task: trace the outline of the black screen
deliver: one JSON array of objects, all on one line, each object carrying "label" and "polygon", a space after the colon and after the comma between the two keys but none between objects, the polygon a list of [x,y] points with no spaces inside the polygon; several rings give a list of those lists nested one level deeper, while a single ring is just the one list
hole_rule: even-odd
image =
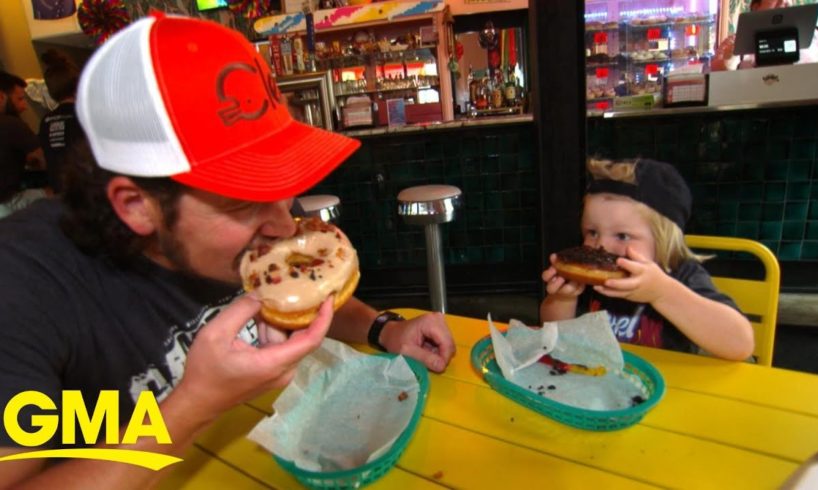
[{"label": "black screen", "polygon": [[781,29],[760,32],[756,33],[756,47],[755,45],[756,66],[760,66],[780,64],[790,64],[799,61],[798,29],[794,28],[785,28]]}]

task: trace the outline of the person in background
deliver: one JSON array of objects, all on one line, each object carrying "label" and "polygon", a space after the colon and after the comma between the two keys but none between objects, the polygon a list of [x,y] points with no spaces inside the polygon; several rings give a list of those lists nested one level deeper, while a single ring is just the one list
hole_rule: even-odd
[{"label": "person in background", "polygon": [[49,186],[54,193],[62,193],[62,170],[64,166],[68,149],[79,138],[84,137],[81,127],[76,117],[75,106],[75,98],[80,71],[64,54],[52,49],[45,52],[41,58],[46,67],[44,77],[50,97],[59,104],[57,108],[45,115],[40,124],[39,133],[40,143],[44,153]]},{"label": "person in background", "polygon": [[[342,341],[367,344],[418,359],[433,371],[443,372],[455,352],[454,342],[441,314],[431,313],[406,321],[396,314],[380,313],[353,297],[334,313],[328,297],[311,325],[288,335],[264,323],[259,314],[262,302],[254,293],[244,294],[238,265],[245,252],[277,238],[293,236],[296,226],[291,211],[295,198],[327,176],[361,145],[357,140],[292,121],[268,64],[242,35],[215,22],[154,13],[129,25],[102,44],[82,70],[75,107],[86,136],[70,155],[62,199],[42,199],[0,223],[0,407],[22,391],[40,391],[58,404],[63,390],[80,390],[85,400],[96,400],[103,389],[118,391],[121,428],[130,419],[140,393],[153,392],[173,443],[161,444],[149,437],[115,447],[181,456],[197,436],[224,412],[265,392],[288,385],[300,360],[319,346],[326,334]],[[0,462],[0,488],[148,488],[165,474],[132,465],[80,458],[49,464],[39,458]],[[4,427],[0,431],[0,457],[22,451]],[[39,411],[31,406],[18,418],[26,431],[33,432],[31,416]],[[46,447],[65,447],[58,432]]]},{"label": "person in background", "polygon": [[25,206],[33,199],[40,197],[42,193],[38,192],[36,196],[25,193],[22,188],[26,168],[44,168],[44,155],[36,136],[26,123],[20,118],[20,114],[27,106],[24,89],[27,83],[18,76],[5,72],[0,72],[0,219]]},{"label": "person in background", "polygon": [[560,277],[552,265],[542,273],[548,294],[540,306],[541,322],[568,319],[591,311],[608,310],[616,338],[622,342],[689,352],[705,351],[715,356],[730,360],[746,360],[755,347],[752,327],[730,298],[716,290],[708,273],[700,264],[701,260],[685,244],[683,230],[691,211],[691,194],[684,180],[674,167],[666,163],[649,160],[617,162],[590,159],[588,166],[591,177],[586,194],[581,225],[583,244],[618,255],[617,264],[629,274],[627,278],[606,280],[603,286],[589,287]]},{"label": "person in background", "polygon": [[[755,66],[754,55],[747,55],[739,56],[734,54],[736,34],[731,34],[720,42],[718,47],[710,64],[711,71],[719,71],[752,68]],[[789,3],[784,0],[750,0],[749,10],[754,12],[778,8],[784,8],[789,6]],[[805,49],[802,47],[798,64],[818,62],[818,35],[813,33],[812,44]]]},{"label": "person in background", "polygon": [[20,116],[28,107],[25,91],[27,83],[20,77],[4,71],[0,71],[0,92],[3,92],[6,101],[2,113],[12,116]]}]

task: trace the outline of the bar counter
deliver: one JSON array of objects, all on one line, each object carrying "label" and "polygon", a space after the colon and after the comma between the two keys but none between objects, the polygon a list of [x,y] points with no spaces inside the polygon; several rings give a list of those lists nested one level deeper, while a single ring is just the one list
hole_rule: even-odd
[{"label": "bar counter", "polygon": [[440,130],[449,130],[463,128],[467,128],[524,123],[529,123],[533,121],[533,115],[529,114],[521,114],[517,115],[513,115],[489,117],[465,118],[457,119],[453,121],[446,121],[412,124],[391,127],[387,126],[365,129],[343,131],[342,133],[351,137],[360,137],[390,134],[410,133]]}]

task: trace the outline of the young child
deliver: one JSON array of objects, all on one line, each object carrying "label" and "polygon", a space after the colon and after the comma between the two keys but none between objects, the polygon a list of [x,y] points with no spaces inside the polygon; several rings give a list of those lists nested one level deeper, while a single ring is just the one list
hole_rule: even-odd
[{"label": "young child", "polygon": [[[648,160],[621,162],[590,160],[587,167],[591,177],[586,194],[581,226],[584,245],[599,248],[621,256],[616,263],[630,275],[621,279],[608,279],[603,286],[588,287],[559,277],[552,265],[542,273],[548,294],[540,306],[541,321],[553,321],[571,318],[590,311],[607,310],[611,316],[611,324],[617,338],[622,342],[696,353],[699,348],[715,356],[731,360],[744,360],[750,356],[754,347],[753,328],[730,298],[716,290],[699,257],[692,253],[684,241],[683,228],[691,212],[691,194],[681,175],[669,164]],[[553,254],[550,258],[552,264],[556,258]]]}]

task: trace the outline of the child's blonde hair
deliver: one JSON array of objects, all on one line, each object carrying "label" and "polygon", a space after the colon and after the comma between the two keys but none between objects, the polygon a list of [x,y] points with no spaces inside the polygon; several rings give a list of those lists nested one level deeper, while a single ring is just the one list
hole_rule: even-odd
[{"label": "child's blonde hair", "polygon": [[[652,208],[646,204],[626,195],[620,194],[621,199],[627,199],[635,203],[639,212],[647,222],[654,238],[656,247],[655,254],[655,260],[663,269],[669,272],[674,270],[683,262],[687,260],[693,260],[701,262],[709,257],[694,254],[686,245],[683,231],[677,223]],[[616,161],[596,159],[591,158],[587,163],[587,169],[594,180],[607,180],[632,184],[636,184],[636,167],[637,161],[631,160]]]}]

